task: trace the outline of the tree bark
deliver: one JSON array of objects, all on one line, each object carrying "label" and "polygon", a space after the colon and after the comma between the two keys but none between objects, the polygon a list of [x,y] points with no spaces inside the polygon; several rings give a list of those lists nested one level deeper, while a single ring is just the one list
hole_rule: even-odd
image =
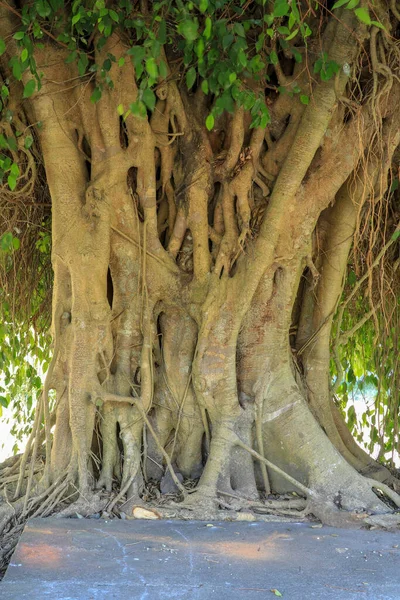
[{"label": "tree bark", "polygon": [[[365,177],[373,178],[382,157],[382,144],[376,143],[371,158],[366,149],[376,138],[376,104],[367,102],[348,120],[341,100],[353,86],[342,68],[333,80],[311,83],[311,101],[305,109],[295,95],[283,108],[281,98],[271,102],[272,121],[281,123],[279,141],[271,143],[271,128],[249,130],[249,118],[241,107],[219,119],[224,140],[207,131],[199,115],[203,92],[185,93],[171,77],[159,82],[153,117],[120,119],[116,108],[137,98],[138,90],[132,65],[110,68],[115,89],[105,89],[98,105],[89,102],[94,83],[80,81],[74,64],[66,64],[67,52],[48,41],[35,57],[43,73],[43,86],[24,107],[32,124],[42,122],[36,133],[52,201],[53,323],[53,357],[42,396],[46,414],[49,390],[56,390],[55,427],[52,436],[47,413],[45,478],[36,493],[62,481],[77,487],[81,503],[98,489],[121,491],[128,510],[143,500],[143,487],[169,473],[184,497],[182,507],[226,506],[228,496],[254,501],[272,492],[295,492],[308,498],[308,510],[329,523],[341,522],[340,509],[352,515],[391,511],[390,507],[375,494],[367,472],[382,480],[387,474],[350,442],[332,401],[329,365],[333,318],[341,295],[358,209],[372,191],[362,184]],[[351,11],[343,11],[342,20],[326,27],[321,45],[338,64],[354,65],[359,58],[365,29]],[[398,83],[379,97],[380,134],[385,146],[385,165],[389,165],[399,142]],[[115,33],[98,53],[99,64],[111,49],[118,62],[125,50],[122,39]],[[200,479],[189,498],[178,477]],[[14,21],[3,7],[3,27],[12,31]],[[389,177],[386,168],[379,193],[384,194]],[[290,332],[294,325],[298,329],[294,343]],[[400,507],[400,498],[393,493],[390,498]]]}]

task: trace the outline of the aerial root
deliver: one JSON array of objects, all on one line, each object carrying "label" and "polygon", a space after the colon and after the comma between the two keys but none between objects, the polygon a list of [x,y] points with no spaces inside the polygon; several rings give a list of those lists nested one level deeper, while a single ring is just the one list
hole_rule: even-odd
[{"label": "aerial root", "polygon": [[169,456],[160,442],[156,433],[147,417],[146,413],[138,403],[139,408],[141,408],[142,416],[144,420],[146,425],[150,432],[158,448],[162,454],[165,461],[166,461],[167,467],[175,484],[184,497],[186,496],[187,492],[186,490],[177,477]]},{"label": "aerial root", "polygon": [[385,484],[369,478],[367,480],[368,482],[374,490],[379,490],[387,496],[396,506],[400,508],[400,495],[395,491]]},{"label": "aerial root", "polygon": [[313,491],[301,483],[264,457],[242,441],[238,436],[235,443],[247,451],[273,471],[277,473],[283,477],[308,497],[313,495]]},{"label": "aerial root", "polygon": [[[128,491],[130,487],[133,483],[135,478],[136,477],[132,476],[127,481],[120,491],[110,503],[106,505],[106,511],[110,513],[118,502],[123,498]],[[129,503],[131,499],[129,498],[125,501],[125,505]]]}]

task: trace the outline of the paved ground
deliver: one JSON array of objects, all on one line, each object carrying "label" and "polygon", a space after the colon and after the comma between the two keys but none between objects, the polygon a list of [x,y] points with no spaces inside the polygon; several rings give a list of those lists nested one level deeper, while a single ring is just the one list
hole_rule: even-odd
[{"label": "paved ground", "polygon": [[284,600],[324,599],[329,600],[400,600],[400,534],[377,531],[358,531],[327,528],[314,528],[309,524],[283,523],[213,523],[170,521],[115,521],[47,518],[31,520],[23,533],[4,580],[0,585],[0,600],[112,600],[213,600],[269,600],[281,594]]}]

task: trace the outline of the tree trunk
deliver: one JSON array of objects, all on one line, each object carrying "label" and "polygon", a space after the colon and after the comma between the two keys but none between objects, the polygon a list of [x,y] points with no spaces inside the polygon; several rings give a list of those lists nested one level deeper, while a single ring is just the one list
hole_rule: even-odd
[{"label": "tree trunk", "polygon": [[[171,474],[184,495],[183,508],[228,506],[230,498],[254,501],[273,492],[295,492],[308,498],[308,510],[329,523],[341,522],[340,509],[355,513],[390,512],[390,507],[372,491],[375,486],[388,493],[387,487],[371,479],[389,480],[391,476],[349,441],[332,400],[329,362],[332,321],[341,295],[358,207],[372,192],[359,182],[379,166],[384,146],[387,165],[400,140],[399,85],[396,80],[379,96],[362,104],[349,119],[342,99],[353,89],[343,68],[331,81],[312,83],[302,71],[299,76],[311,94],[307,107],[296,97],[270,99],[272,121],[267,130],[249,127],[249,115],[241,108],[220,117],[217,132],[208,132],[204,125],[207,99],[200,88],[188,94],[172,78],[159,81],[156,106],[152,116],[119,118],[117,106],[127,106],[139,94],[132,65],[110,68],[115,89],[105,89],[98,105],[89,102],[94,83],[80,81],[74,64],[65,64],[66,51],[47,40],[35,58],[44,74],[42,89],[26,102],[23,111],[31,123],[43,123],[36,133],[52,201],[53,323],[53,356],[41,400],[47,422],[45,489],[61,481],[76,485],[82,501],[97,489],[122,491],[126,512],[142,500],[144,486]],[[354,65],[362,53],[356,36],[348,36],[349,28],[365,33],[352,11],[343,12],[343,21],[326,27],[321,44],[338,64]],[[96,59],[100,65],[111,50],[117,61],[125,54],[124,42],[116,34],[109,38]],[[55,427],[50,436],[48,390],[56,390]],[[200,478],[193,494],[188,495],[180,480]],[[2,8],[3,28],[13,30],[13,16]],[[365,154],[370,144],[375,144],[372,159]],[[376,141],[378,111],[381,139]],[[390,496],[400,507],[399,496]]]}]

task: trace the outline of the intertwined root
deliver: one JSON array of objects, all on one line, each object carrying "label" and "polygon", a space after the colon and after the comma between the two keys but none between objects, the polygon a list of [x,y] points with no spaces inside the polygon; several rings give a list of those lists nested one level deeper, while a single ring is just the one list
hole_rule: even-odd
[{"label": "intertwined root", "polygon": [[[43,86],[32,100],[25,99],[34,123],[45,123],[36,132],[52,202],[54,288],[53,301],[54,352],[25,454],[0,472],[0,484],[4,492],[2,527],[6,542],[31,516],[46,516],[62,508],[61,514],[130,514],[148,493],[150,474],[173,481],[175,504],[167,509],[158,497],[161,513],[202,518],[262,518],[263,512],[302,517],[310,513],[331,524],[348,524],[397,522],[384,498],[400,507],[400,496],[384,484],[361,477],[364,458],[345,443],[330,409],[329,355],[332,318],[341,296],[351,242],[359,216],[353,208],[381,203],[390,179],[387,174],[400,137],[398,94],[390,68],[398,68],[398,50],[392,49],[386,65],[384,54],[391,44],[376,28],[371,32],[372,81],[362,85],[371,90],[349,118],[342,107],[361,85],[350,82],[344,69],[332,81],[311,81],[302,66],[295,65],[285,84],[303,85],[313,99],[306,108],[295,94],[267,94],[272,118],[270,127],[250,129],[245,108],[236,107],[232,116],[222,115],[218,124],[223,135],[208,133],[197,113],[212,98],[182,93],[173,76],[157,83],[155,110],[150,118],[117,119],[117,105],[128,106],[140,91],[122,39],[115,32],[98,52],[102,62],[109,53],[126,64],[95,109],[90,100],[94,81],[79,80],[63,46],[44,45],[36,57],[43,65]],[[351,11],[344,11],[343,19],[320,33],[322,44],[339,65],[353,64],[362,53],[356,31],[364,35],[364,27]],[[21,184],[31,196],[36,174],[31,152],[22,151]],[[278,485],[299,496],[270,498]],[[10,39],[16,30],[8,16],[1,23]],[[387,243],[370,265],[375,268],[389,247]],[[49,402],[49,390],[55,391],[56,405],[53,414]],[[194,491],[186,481],[195,474],[200,478]],[[264,95],[264,83],[253,81],[254,88]],[[46,452],[45,465],[38,461],[42,447]],[[283,74],[278,63],[275,69],[278,80]]]},{"label": "intertwined root", "polygon": [[[400,496],[385,484],[363,477],[355,472],[351,475],[351,467],[344,462],[343,472],[337,471],[334,479],[327,480],[323,471],[313,473],[314,484],[305,486],[245,443],[229,428],[221,433],[220,442],[211,444],[207,467],[196,488],[189,482],[181,484],[171,463],[167,464],[179,485],[176,492],[161,500],[159,493],[147,495],[147,503],[138,492],[136,478],[129,478],[119,491],[109,492],[96,492],[89,489],[85,495],[78,488],[78,474],[76,469],[67,471],[49,486],[45,486],[45,478],[36,478],[31,487],[31,496],[25,494],[12,503],[7,498],[7,484],[3,484],[4,501],[0,506],[0,534],[2,538],[0,569],[6,566],[27,519],[56,513],[62,516],[104,516],[108,518],[172,518],[214,520],[248,520],[294,519],[298,521],[310,516],[316,517],[327,525],[347,527],[367,526],[393,528],[400,524],[400,515],[393,512],[388,502],[400,508]],[[222,469],[231,469],[232,465],[227,459],[236,446],[268,468],[269,473],[277,473],[304,495],[290,494],[260,498],[250,497],[230,488],[222,489],[227,479]],[[6,482],[15,466],[16,462],[2,469],[0,481]],[[216,450],[216,457],[210,454]],[[144,506],[146,510],[137,509]],[[346,480],[350,472],[351,478]]]}]

